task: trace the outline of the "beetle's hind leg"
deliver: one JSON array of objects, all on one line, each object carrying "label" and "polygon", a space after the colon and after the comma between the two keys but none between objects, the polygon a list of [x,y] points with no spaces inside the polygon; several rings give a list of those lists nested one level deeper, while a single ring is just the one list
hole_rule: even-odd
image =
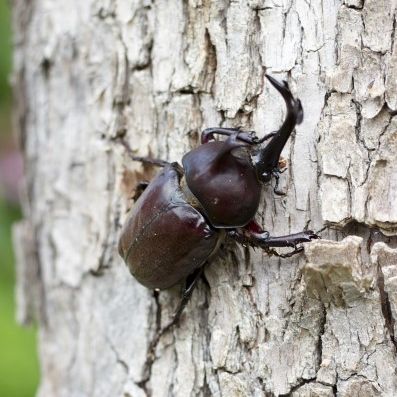
[{"label": "beetle's hind leg", "polygon": [[184,290],[183,290],[181,299],[172,317],[172,320],[164,327],[160,331],[160,336],[166,332],[172,327],[178,323],[180,319],[182,313],[184,309],[188,303],[191,297],[194,290],[198,284],[198,282],[203,272],[204,267],[202,266],[194,271],[191,275],[187,278]]},{"label": "beetle's hind leg", "polygon": [[150,360],[151,362],[154,358],[156,347],[162,335],[164,334],[180,321],[179,320],[183,311],[190,299],[194,290],[197,285],[200,278],[203,273],[204,265],[197,269],[187,278],[184,290],[183,291],[181,299],[178,305],[176,310],[173,315],[171,321],[165,326],[158,331],[155,337],[152,341],[149,348],[149,354]]}]

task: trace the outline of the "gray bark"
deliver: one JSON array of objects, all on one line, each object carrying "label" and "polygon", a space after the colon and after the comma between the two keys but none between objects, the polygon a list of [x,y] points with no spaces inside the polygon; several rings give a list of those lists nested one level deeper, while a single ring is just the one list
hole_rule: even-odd
[{"label": "gray bark", "polygon": [[[396,356],[397,276],[397,122],[388,111],[397,109],[397,43],[395,39],[396,0],[284,0],[210,1],[91,0],[79,1],[13,0],[14,15],[16,121],[25,157],[25,181],[23,190],[24,220],[15,227],[15,243],[18,259],[18,319],[23,323],[39,321],[39,345],[42,374],[38,397],[122,396],[126,397],[161,396],[397,396]],[[281,178],[286,197],[274,196],[271,186],[265,186],[259,220],[274,236],[301,231],[308,222],[314,231],[327,224],[322,240],[306,244],[305,255],[284,260],[228,243],[204,271],[207,282],[201,282],[176,329],[161,337],[153,364],[146,359],[149,345],[159,327],[167,323],[179,299],[180,287],[161,292],[157,298],[133,279],[117,253],[118,233],[130,206],[134,183],[154,174],[130,160],[116,138],[123,134],[137,153],[179,162],[183,153],[198,144],[197,136],[204,127],[230,126],[256,130],[259,136],[277,129],[284,115],[284,104],[273,88],[264,81],[264,72],[288,81],[295,95],[302,99],[306,117],[282,154],[288,159],[288,170]]]}]

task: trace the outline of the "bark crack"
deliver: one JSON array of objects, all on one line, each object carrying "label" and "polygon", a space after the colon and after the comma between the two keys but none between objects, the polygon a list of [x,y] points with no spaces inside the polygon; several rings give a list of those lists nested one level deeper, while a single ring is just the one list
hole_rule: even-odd
[{"label": "bark crack", "polygon": [[279,394],[278,397],[289,397],[293,393],[303,386],[307,384],[314,383],[316,382],[316,377],[312,377],[314,378],[305,379],[301,379],[297,385],[291,388],[289,392],[284,394]]},{"label": "bark crack", "polygon": [[395,320],[392,313],[390,301],[388,292],[385,290],[384,279],[384,275],[380,264],[378,262],[377,269],[377,284],[379,289],[382,313],[385,321],[385,324],[389,334],[391,342],[393,343],[396,353],[397,351],[397,341],[395,337],[394,326],[395,328]]}]

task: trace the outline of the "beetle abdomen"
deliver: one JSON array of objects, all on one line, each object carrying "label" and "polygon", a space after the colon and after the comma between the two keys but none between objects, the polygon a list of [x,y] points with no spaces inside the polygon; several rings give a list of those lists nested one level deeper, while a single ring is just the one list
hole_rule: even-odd
[{"label": "beetle abdomen", "polygon": [[220,234],[210,227],[202,215],[195,209],[187,203],[179,185],[179,176],[175,167],[171,165],[165,167],[161,173],[151,182],[137,202],[129,215],[121,235],[119,245],[119,251],[129,268],[133,276],[142,284],[149,288],[168,288],[185,278],[204,263],[215,249]]}]

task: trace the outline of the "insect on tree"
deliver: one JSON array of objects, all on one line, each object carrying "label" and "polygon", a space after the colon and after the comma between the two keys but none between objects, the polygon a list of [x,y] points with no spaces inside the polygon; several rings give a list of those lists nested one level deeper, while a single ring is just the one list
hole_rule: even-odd
[{"label": "insect on tree", "polygon": [[[119,252],[135,278],[146,287],[153,289],[166,289],[186,279],[186,283],[180,303],[171,321],[159,333],[156,340],[167,330],[177,322],[193,291],[203,271],[204,265],[214,255],[225,238],[230,238],[241,244],[259,248],[282,257],[289,257],[304,250],[300,244],[319,237],[309,230],[285,236],[273,237],[254,220],[258,209],[263,184],[269,182],[273,176],[276,180],[274,191],[278,195],[278,181],[282,170],[279,164],[281,152],[296,125],[303,121],[303,110],[300,100],[293,97],[286,81],[280,82],[267,74],[267,78],[283,97],[287,110],[286,117],[280,129],[261,138],[257,137],[253,131],[243,131],[233,128],[206,128],[201,135],[201,145],[185,154],[182,160],[182,167],[179,163],[134,156],[126,141],[122,142],[134,160],[162,167],[162,171],[149,183],[141,183],[138,189],[141,193],[130,213],[122,230],[119,245]],[[293,247],[288,254],[277,254],[273,247]],[[215,140],[214,135],[226,136],[226,140]]]}]

